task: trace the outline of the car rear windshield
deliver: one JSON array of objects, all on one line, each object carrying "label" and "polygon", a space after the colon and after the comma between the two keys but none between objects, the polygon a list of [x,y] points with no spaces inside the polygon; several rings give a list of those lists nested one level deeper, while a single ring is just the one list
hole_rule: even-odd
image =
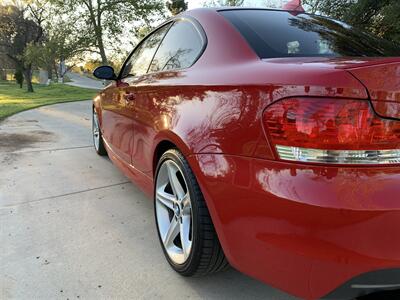
[{"label": "car rear windshield", "polygon": [[268,10],[237,9],[235,10],[225,10],[219,11],[243,36],[254,50],[261,58],[308,57],[320,56],[325,57],[381,57],[400,56],[400,50],[399,46],[356,29],[342,22],[330,19],[325,17],[306,14],[304,13],[296,14],[292,12]]}]

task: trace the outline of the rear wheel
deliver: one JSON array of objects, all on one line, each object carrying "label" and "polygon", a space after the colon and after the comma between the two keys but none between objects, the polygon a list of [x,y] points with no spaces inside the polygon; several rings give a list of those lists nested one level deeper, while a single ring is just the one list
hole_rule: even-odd
[{"label": "rear wheel", "polygon": [[95,108],[93,108],[92,121],[92,122],[93,144],[96,151],[99,155],[103,156],[107,155],[107,153],[104,144],[100,128],[98,116]]},{"label": "rear wheel", "polygon": [[204,199],[195,177],[186,160],[180,152],[174,149],[171,149],[164,153],[159,161],[156,174],[154,199],[155,203],[155,215],[159,237],[164,253],[169,263],[175,271],[185,276],[204,275],[219,271],[228,267],[228,263],[225,257],[217,236]]}]

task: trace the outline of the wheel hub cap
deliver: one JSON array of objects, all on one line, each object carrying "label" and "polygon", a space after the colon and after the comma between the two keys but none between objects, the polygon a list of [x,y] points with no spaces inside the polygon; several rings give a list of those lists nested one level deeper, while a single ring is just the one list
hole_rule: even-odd
[{"label": "wheel hub cap", "polygon": [[181,210],[179,206],[180,205],[176,205],[174,209],[175,215],[177,218],[180,218],[181,214]]}]

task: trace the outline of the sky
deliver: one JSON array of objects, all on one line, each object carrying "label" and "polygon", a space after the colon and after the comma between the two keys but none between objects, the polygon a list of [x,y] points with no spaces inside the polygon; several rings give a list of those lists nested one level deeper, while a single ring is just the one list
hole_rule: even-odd
[{"label": "sky", "polygon": [[[197,7],[202,7],[204,2],[206,2],[206,0],[187,0],[188,4],[188,9],[199,8]],[[245,0],[244,6],[263,6],[265,7],[266,0]],[[281,4],[282,0],[271,0],[268,2],[276,2],[274,3],[278,8]]]}]

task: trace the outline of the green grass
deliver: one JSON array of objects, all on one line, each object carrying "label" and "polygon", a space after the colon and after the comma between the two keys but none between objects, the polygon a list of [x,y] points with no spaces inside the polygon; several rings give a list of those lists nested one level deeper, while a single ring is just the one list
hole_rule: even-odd
[{"label": "green grass", "polygon": [[88,100],[93,98],[96,94],[96,90],[75,87],[63,84],[52,84],[49,86],[34,84],[34,93],[28,93],[25,86],[21,90],[15,82],[10,82],[0,81],[0,120],[5,118],[13,114],[36,107],[57,103],[75,101]]}]

